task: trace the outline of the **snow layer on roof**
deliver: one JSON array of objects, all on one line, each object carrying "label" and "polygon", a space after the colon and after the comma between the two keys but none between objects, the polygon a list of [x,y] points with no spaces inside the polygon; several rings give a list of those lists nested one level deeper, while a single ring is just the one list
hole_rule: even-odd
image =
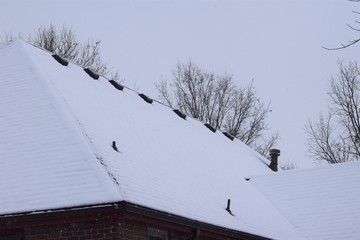
[{"label": "snow layer on roof", "polygon": [[360,162],[350,162],[312,169],[284,172],[280,174],[256,177],[250,180],[274,205],[307,239],[335,239],[360,239]]},{"label": "snow layer on roof", "polygon": [[[291,226],[251,184],[244,180],[245,176],[271,173],[266,160],[238,140],[231,141],[220,132],[213,133],[199,122],[189,117],[185,120],[176,115],[171,109],[156,102],[148,104],[133,91],[126,88],[122,91],[117,90],[103,76],[98,80],[91,79],[80,67],[70,64],[66,67],[59,64],[46,52],[18,41],[0,51],[1,72],[6,74],[1,80],[1,108],[0,173],[1,183],[0,214],[48,209],[90,204],[124,201],[206,223],[276,239],[302,239]],[[225,210],[228,199],[231,199],[231,209],[234,217]],[[118,152],[111,147],[115,140]]]},{"label": "snow layer on roof", "polygon": [[72,206],[76,205],[91,204],[112,201],[121,197],[119,193],[108,178],[105,171],[101,170],[99,162],[89,150],[89,146],[80,132],[75,127],[74,122],[53,93],[51,84],[46,80],[51,76],[43,75],[37,66],[56,71],[59,66],[50,64],[43,65],[36,63],[28,56],[27,51],[22,42],[17,42],[0,50],[0,70],[1,74],[0,85],[0,214],[4,214]]}]

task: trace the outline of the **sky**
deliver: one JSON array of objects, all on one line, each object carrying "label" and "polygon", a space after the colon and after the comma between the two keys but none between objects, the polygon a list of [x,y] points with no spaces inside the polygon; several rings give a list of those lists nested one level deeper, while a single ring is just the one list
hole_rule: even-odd
[{"label": "sky", "polygon": [[179,0],[157,1],[122,1],[68,0],[38,1],[0,0],[0,34],[22,32],[26,35],[35,31],[39,26],[53,24],[58,27],[66,26],[74,29],[81,40],[101,40],[101,52],[104,62],[120,73],[125,85],[136,89],[156,98],[158,94],[154,85],[163,79],[171,80],[173,69],[177,63],[191,61],[206,70],[221,74],[231,74],[237,86],[244,86],[252,81],[259,97],[265,102],[270,102],[272,110],[267,120],[272,132],[278,131],[281,138],[276,147],[281,150],[280,162],[293,162],[300,168],[316,166],[307,151],[305,126],[309,120],[315,121],[321,112],[326,112],[327,107],[329,80],[338,73],[337,61],[342,59],[346,62],[360,59],[360,44],[340,51],[328,51],[321,47],[337,47],[341,44],[356,38],[358,33],[348,28],[346,24],[352,24],[360,17],[351,11],[360,9],[360,4],[344,0],[294,1],[228,1],[224,0],[200,1]]}]

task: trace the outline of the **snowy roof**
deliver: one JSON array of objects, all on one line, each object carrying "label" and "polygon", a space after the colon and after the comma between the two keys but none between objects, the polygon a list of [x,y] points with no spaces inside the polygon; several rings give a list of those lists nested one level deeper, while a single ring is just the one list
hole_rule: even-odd
[{"label": "snowy roof", "polygon": [[[243,178],[252,175],[271,174],[267,160],[238,140],[231,141],[219,131],[213,133],[200,122],[188,117],[184,119],[175,114],[171,109],[155,101],[149,105],[137,93],[126,87],[122,92],[115,88],[104,77],[94,80],[81,68],[71,63],[66,66],[59,64],[48,52],[41,50],[21,41],[15,41],[0,49],[0,134],[0,215],[124,201],[206,223],[276,239],[302,239],[284,217],[248,182]],[[230,215],[226,210],[227,199],[231,199],[231,210],[234,216]],[[111,146],[115,140],[117,151]]]},{"label": "snowy roof", "polygon": [[308,239],[314,239],[318,240],[323,239],[360,239],[360,162],[351,162],[310,169],[285,172],[273,175],[263,176],[253,178],[249,181],[256,186],[293,225]]}]

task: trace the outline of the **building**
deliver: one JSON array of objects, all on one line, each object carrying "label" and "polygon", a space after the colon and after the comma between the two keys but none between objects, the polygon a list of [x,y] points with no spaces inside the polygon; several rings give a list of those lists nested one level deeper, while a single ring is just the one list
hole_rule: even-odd
[{"label": "building", "polygon": [[[286,195],[286,188],[278,190],[275,186],[268,187],[267,181],[290,175],[296,178],[297,174],[273,172],[269,167],[270,162],[241,142],[219,131],[213,132],[202,123],[162,104],[141,93],[98,75],[21,41],[14,41],[0,49],[0,239],[24,239],[29,240],[52,239],[71,240],[94,239],[149,239],[153,240],[200,239],[316,239],[302,228],[303,221],[298,224],[291,213],[293,206],[280,207],[287,199],[274,197],[277,193]],[[352,236],[360,236],[356,230]],[[352,195],[357,200],[360,195]]]}]

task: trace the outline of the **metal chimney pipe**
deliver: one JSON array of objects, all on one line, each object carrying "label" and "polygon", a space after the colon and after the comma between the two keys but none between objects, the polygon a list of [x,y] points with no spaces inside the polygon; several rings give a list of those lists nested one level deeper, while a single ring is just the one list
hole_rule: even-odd
[{"label": "metal chimney pipe", "polygon": [[278,149],[270,149],[269,154],[271,158],[271,162],[269,166],[269,168],[276,172],[278,171],[278,156],[280,156],[280,150]]}]

